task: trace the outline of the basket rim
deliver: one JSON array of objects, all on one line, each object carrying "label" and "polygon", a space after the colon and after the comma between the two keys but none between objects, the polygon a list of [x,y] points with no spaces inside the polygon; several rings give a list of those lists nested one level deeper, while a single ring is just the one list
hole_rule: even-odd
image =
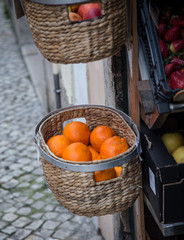
[{"label": "basket rim", "polygon": [[[137,127],[133,121],[128,115],[121,111],[117,109],[108,106],[100,105],[92,105],[86,104],[88,105],[74,105],[58,109],[47,114],[37,125],[35,129],[35,142],[41,155],[49,162],[53,165],[60,168],[67,170],[81,172],[92,172],[111,168],[115,166],[120,166],[125,163],[128,163],[131,159],[136,157],[138,155],[139,157],[141,153],[140,136]],[[114,112],[119,115],[133,132],[135,134],[136,138],[135,142],[134,143],[127,151],[112,158],[105,159],[100,161],[78,162],[68,161],[61,158],[56,157],[54,154],[49,151],[50,155],[45,152],[41,147],[40,144],[39,137],[42,138],[40,131],[45,121],[52,117],[54,115],[58,113],[67,111],[69,110],[78,109],[80,108],[94,108],[107,109]],[[43,139],[42,140],[45,142]]]},{"label": "basket rim", "polygon": [[89,0],[28,0],[35,3],[37,3],[47,5],[66,5],[77,4],[82,3],[80,4],[86,3],[91,1]]}]

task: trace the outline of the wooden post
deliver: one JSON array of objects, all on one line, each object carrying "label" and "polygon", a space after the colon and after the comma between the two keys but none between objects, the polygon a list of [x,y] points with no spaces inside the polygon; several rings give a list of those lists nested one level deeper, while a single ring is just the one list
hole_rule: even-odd
[{"label": "wooden post", "polygon": [[[130,114],[135,123],[138,127],[140,130],[140,115],[139,100],[137,84],[139,80],[139,76],[138,57],[138,43],[137,24],[137,0],[131,0],[131,10],[130,8],[131,14],[130,12],[131,18],[131,27],[132,41],[129,45],[130,49],[129,49],[131,56],[132,57],[128,60],[133,62],[129,63],[131,70],[130,68],[129,87],[129,106]],[[143,196],[142,189],[141,192],[135,204],[134,205],[134,212],[135,232],[136,240],[145,240],[144,214]]]}]

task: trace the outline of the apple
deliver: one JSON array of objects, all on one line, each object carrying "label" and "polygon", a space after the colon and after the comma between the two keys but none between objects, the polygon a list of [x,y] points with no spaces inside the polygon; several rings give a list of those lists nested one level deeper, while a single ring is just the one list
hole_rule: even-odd
[{"label": "apple", "polygon": [[165,146],[170,154],[171,154],[179,147],[183,145],[184,145],[184,140],[182,134],[178,132],[174,132],[172,133],[167,133],[163,134],[161,138]]},{"label": "apple", "polygon": [[99,3],[87,3],[89,4],[84,4],[80,5],[78,9],[78,13],[82,18],[82,20],[86,20],[99,17],[101,16],[101,4]]},{"label": "apple", "polygon": [[177,163],[179,164],[180,163],[184,163],[184,146],[181,146],[179,147],[174,151],[172,155]]}]

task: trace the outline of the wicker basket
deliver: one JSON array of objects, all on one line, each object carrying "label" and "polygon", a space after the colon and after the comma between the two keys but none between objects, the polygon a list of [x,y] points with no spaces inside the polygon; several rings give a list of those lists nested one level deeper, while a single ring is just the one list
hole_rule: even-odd
[{"label": "wicker basket", "polygon": [[[139,147],[139,134],[135,125],[131,119],[127,115],[112,108],[98,105],[79,105],[56,110],[45,117],[36,127],[36,136],[35,138],[41,154],[41,160],[46,180],[49,187],[59,202],[70,211],[76,214],[90,217],[94,216],[98,216],[120,212],[132,206],[139,194],[141,186],[141,170],[140,161],[138,157]],[[112,127],[115,132],[121,137],[125,137],[127,140],[130,147],[128,151],[116,157],[105,160],[101,160],[90,162],[84,162],[78,163],[69,161],[59,158],[52,154],[46,144],[46,143],[50,137],[57,134],[61,134],[63,122],[76,118],[85,118],[88,125],[92,129],[99,125],[106,125]],[[101,182],[95,182],[94,177],[94,171],[97,171],[114,167],[115,166],[122,166],[122,171],[121,176],[113,179]]]},{"label": "wicker basket", "polygon": [[[82,2],[90,0],[74,0],[70,1],[64,0],[23,0],[24,9],[35,43],[40,51],[47,60],[53,63],[69,64],[70,63],[85,63],[102,59],[113,55],[119,52],[126,40],[127,31],[126,18],[126,0],[100,0],[102,7],[102,16],[98,18],[77,22],[70,22],[68,15],[68,5],[76,4],[76,2]],[[52,4],[57,4],[59,1],[66,4],[55,5]],[[48,4],[41,4],[37,2],[45,2]],[[49,1],[52,5],[48,5]]]}]

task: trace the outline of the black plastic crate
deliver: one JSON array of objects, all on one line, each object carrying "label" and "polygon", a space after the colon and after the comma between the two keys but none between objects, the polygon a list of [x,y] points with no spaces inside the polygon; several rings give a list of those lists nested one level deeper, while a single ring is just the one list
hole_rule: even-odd
[{"label": "black plastic crate", "polygon": [[[172,99],[175,94],[182,89],[176,89],[174,90],[169,87],[167,83],[167,79],[165,73],[164,66],[160,50],[157,34],[157,30],[155,25],[150,15],[149,10],[149,1],[147,0],[139,0],[138,3],[138,31],[139,37],[143,50],[145,57],[145,58],[148,62],[148,67],[150,75],[150,81],[152,88],[154,97],[158,104],[159,101],[160,103],[160,99],[168,102],[172,102]],[[163,1],[159,4],[162,4],[161,8],[162,7],[164,6],[164,1]],[[165,4],[170,4],[168,0]],[[179,3],[181,1],[178,1],[178,5]],[[153,2],[156,3],[156,1]]]},{"label": "black plastic crate", "polygon": [[[180,222],[184,222],[184,209],[183,205],[184,199],[184,164],[177,164],[171,154],[169,154],[162,141],[161,138],[162,129],[158,130],[151,130],[141,121],[141,138],[143,165],[142,163],[143,177],[143,190],[157,217],[158,221],[164,224]],[[175,114],[174,118],[179,120],[183,122],[184,117],[181,113],[177,113],[178,115]],[[183,123],[179,124],[183,127]]]}]

